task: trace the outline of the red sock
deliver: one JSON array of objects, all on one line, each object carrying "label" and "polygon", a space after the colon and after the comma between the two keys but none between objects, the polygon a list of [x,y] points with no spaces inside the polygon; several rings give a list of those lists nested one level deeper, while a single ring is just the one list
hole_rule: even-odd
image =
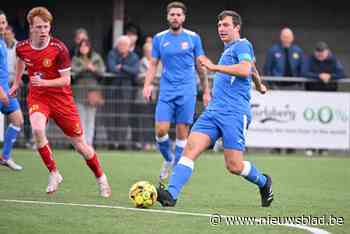
[{"label": "red sock", "polygon": [[38,149],[38,151],[44,163],[50,172],[55,171],[57,170],[55,161],[54,160],[52,156],[52,151],[50,146],[48,145],[50,144],[46,144],[46,145]]},{"label": "red sock", "polygon": [[102,176],[103,175],[103,171],[100,164],[98,159],[97,158],[96,152],[91,159],[86,160],[86,162],[89,167],[93,172],[96,178],[98,178]]}]

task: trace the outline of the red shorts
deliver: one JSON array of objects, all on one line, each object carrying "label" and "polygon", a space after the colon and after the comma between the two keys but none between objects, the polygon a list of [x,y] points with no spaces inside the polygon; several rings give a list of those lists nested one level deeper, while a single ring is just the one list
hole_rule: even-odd
[{"label": "red shorts", "polygon": [[55,94],[45,94],[47,95],[33,96],[29,96],[27,101],[28,103],[29,115],[30,115],[36,112],[39,112],[45,115],[47,119],[52,118],[55,122],[67,136],[74,137],[80,136],[84,133],[81,127],[80,117],[76,106],[73,97],[69,95]]}]

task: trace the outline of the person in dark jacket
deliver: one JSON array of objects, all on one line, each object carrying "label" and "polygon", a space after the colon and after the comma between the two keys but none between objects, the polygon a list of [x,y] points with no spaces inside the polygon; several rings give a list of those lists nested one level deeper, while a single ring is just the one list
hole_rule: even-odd
[{"label": "person in dark jacket", "polygon": [[[282,28],[280,35],[280,42],[275,44],[269,49],[264,67],[264,75],[267,76],[290,77],[299,77],[301,76],[303,60],[304,60],[304,53],[302,49],[298,45],[294,44],[294,36],[293,31],[289,28]],[[273,89],[292,89],[296,84],[292,82],[276,82],[271,85]]]},{"label": "person in dark jacket", "polygon": [[110,141],[109,148],[112,149],[125,149],[129,147],[130,142],[128,138],[128,129],[132,129],[131,112],[131,108],[134,101],[134,85],[139,72],[139,58],[136,53],[130,51],[131,42],[128,36],[123,35],[118,38],[114,48],[108,53],[107,64],[108,71],[114,74],[114,77],[107,79],[106,101],[107,101],[106,109],[112,114],[113,118],[109,118],[108,125],[108,136]]},{"label": "person in dark jacket", "polygon": [[329,81],[341,79],[346,77],[344,69],[342,65],[338,59],[334,55],[330,50],[327,44],[321,41],[317,43],[313,54],[306,61],[303,67],[303,76],[307,78],[313,79],[319,82],[314,82],[306,83],[305,89],[309,91],[337,91],[338,86],[337,83],[331,82]]},{"label": "person in dark jacket", "polygon": [[[337,58],[331,52],[328,46],[325,42],[321,41],[316,44],[314,52],[306,61],[303,67],[303,76],[312,79],[317,80],[317,82],[306,83],[305,89],[309,91],[316,91],[331,92],[337,91],[338,85],[330,80],[337,80],[346,77],[343,66]],[[310,156],[317,151],[313,149],[307,149],[305,153]],[[325,149],[319,149],[317,152],[320,154],[327,154],[328,151]]]},{"label": "person in dark jacket", "polygon": [[[294,36],[293,31],[289,28],[286,27],[281,30],[280,35],[280,42],[272,46],[269,50],[267,56],[266,62],[264,66],[264,76],[291,77],[301,77],[302,69],[302,65],[304,61],[304,52],[299,46],[294,43]],[[300,89],[300,84],[293,82],[274,82],[269,84],[271,89],[287,90],[296,89]],[[281,148],[274,148],[271,153],[281,153]],[[292,153],[296,151],[292,149],[286,149],[286,153]]]}]

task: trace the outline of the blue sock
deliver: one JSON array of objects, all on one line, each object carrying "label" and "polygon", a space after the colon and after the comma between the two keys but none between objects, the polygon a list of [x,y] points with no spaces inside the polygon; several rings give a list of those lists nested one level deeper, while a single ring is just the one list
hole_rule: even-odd
[{"label": "blue sock", "polygon": [[11,151],[14,143],[15,143],[17,135],[20,131],[20,128],[15,126],[12,124],[10,124],[7,129],[5,134],[3,147],[3,151],[2,155],[4,160],[7,160],[11,158]]},{"label": "blue sock", "polygon": [[193,171],[194,163],[193,161],[185,157],[181,157],[178,164],[177,164],[173,170],[172,174],[169,181],[168,190],[172,197],[176,200],[182,188],[187,182],[191,176]]},{"label": "blue sock", "polygon": [[184,140],[176,139],[175,156],[174,167],[177,164],[180,159],[182,155],[182,153],[187,142],[187,140]]},{"label": "blue sock", "polygon": [[171,146],[169,136],[168,134],[162,137],[156,137],[157,144],[158,148],[162,155],[164,159],[165,160],[169,162],[173,160],[173,154],[171,150]]},{"label": "blue sock", "polygon": [[241,171],[241,176],[242,176],[247,180],[259,186],[259,188],[261,188],[265,185],[267,180],[265,176],[255,167],[255,165],[247,161],[244,161],[244,167],[242,173]]}]

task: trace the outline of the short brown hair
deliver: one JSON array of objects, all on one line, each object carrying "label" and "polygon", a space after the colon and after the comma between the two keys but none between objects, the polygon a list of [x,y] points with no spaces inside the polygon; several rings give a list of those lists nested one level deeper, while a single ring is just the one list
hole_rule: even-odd
[{"label": "short brown hair", "polygon": [[53,19],[53,17],[52,15],[47,8],[43,7],[34,7],[36,8],[32,8],[27,15],[27,21],[31,26],[33,23],[33,21],[34,17],[38,16],[39,17],[44,21],[47,22],[52,23]]},{"label": "short brown hair", "polygon": [[242,21],[241,17],[237,12],[230,10],[225,10],[221,12],[218,16],[218,21],[223,20],[224,18],[228,16],[232,17],[232,21],[234,25],[235,26],[239,25],[240,26],[242,25]]},{"label": "short brown hair", "polygon": [[184,3],[177,1],[176,1],[169,3],[167,6],[167,13],[173,8],[181,8],[184,14],[186,14],[187,10],[187,9]]}]

